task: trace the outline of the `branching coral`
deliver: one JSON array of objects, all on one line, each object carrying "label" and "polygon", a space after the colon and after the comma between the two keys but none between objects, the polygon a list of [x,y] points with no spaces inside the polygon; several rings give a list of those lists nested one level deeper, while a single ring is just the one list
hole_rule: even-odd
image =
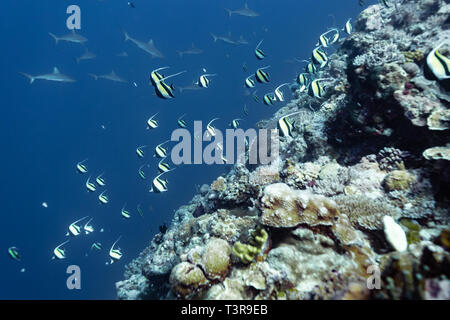
[{"label": "branching coral", "polygon": [[264,249],[267,244],[268,239],[268,235],[267,231],[263,228],[259,228],[255,230],[251,233],[250,244],[244,244],[238,241],[233,245],[232,252],[242,263],[247,264],[253,261]]}]

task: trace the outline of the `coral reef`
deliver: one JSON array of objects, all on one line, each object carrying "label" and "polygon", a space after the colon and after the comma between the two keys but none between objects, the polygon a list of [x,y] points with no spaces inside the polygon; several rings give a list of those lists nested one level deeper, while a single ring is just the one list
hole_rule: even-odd
[{"label": "coral reef", "polygon": [[[311,97],[293,86],[294,99],[281,106],[270,119],[262,120],[256,125],[260,128],[276,128],[279,117],[295,112],[291,117],[295,124],[292,135],[280,138],[279,157],[270,165],[236,165],[209,185],[203,185],[190,203],[177,209],[167,232],[157,234],[146,249],[126,267],[125,279],[116,284],[118,299],[450,299],[450,219],[448,186],[450,182],[449,81],[431,78],[425,67],[427,56],[434,47],[450,39],[448,30],[450,7],[445,0],[406,0],[396,6],[371,5],[361,13],[354,23],[354,32],[342,40],[326,66],[318,71],[317,78],[332,78],[321,100]],[[449,56],[450,52],[447,44],[440,49],[443,55]]]}]

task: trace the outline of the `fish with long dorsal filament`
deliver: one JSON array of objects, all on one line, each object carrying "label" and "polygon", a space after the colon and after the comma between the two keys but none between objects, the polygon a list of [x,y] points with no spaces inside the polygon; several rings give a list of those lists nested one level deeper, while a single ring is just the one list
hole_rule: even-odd
[{"label": "fish with long dorsal filament", "polygon": [[349,35],[353,32],[353,28],[351,22],[351,18],[347,20],[343,28],[343,32],[344,31]]},{"label": "fish with long dorsal filament", "polygon": [[139,156],[137,157],[143,158],[145,154],[145,153],[144,149],[148,146],[146,145],[141,145],[143,146],[138,146],[140,147],[136,148],[136,154]]},{"label": "fish with long dorsal filament", "polygon": [[200,76],[198,81],[195,83],[199,86],[203,88],[208,88],[210,83],[210,79],[209,81],[208,77],[216,76],[218,74],[204,74]]},{"label": "fish with long dorsal filament", "polygon": [[127,32],[123,30],[125,38],[125,41],[130,41],[132,42],[139,48],[151,55],[151,57],[158,58],[164,58],[164,55],[156,48],[152,39],[151,39],[147,42],[140,41],[129,36]]},{"label": "fish with long dorsal filament", "polygon": [[29,74],[21,72],[19,73],[21,74],[29,79],[31,84],[36,80],[43,80],[59,82],[76,82],[76,80],[68,76],[61,73],[57,67],[54,67],[52,73],[33,76]]},{"label": "fish with long dorsal filament", "polygon": [[289,117],[294,115],[300,113],[300,111],[297,111],[284,116],[279,119],[277,125],[278,129],[280,132],[281,136],[285,137],[287,136],[291,136],[292,138],[292,130],[294,127],[294,123],[291,123],[288,118]]},{"label": "fish with long dorsal filament", "polygon": [[182,118],[187,114],[184,114],[178,118],[177,121],[177,125],[181,128],[186,128],[187,126],[187,122]]},{"label": "fish with long dorsal filament", "polygon": [[173,84],[169,85],[167,85],[164,81],[169,78],[174,77],[186,72],[186,70],[179,72],[178,73],[167,76],[155,81],[154,88],[155,86],[155,92],[158,97],[164,99],[170,99],[175,97],[174,92],[175,88]]},{"label": "fish with long dorsal filament", "polygon": [[95,184],[90,181],[91,176],[90,175],[85,184],[85,185],[88,190],[88,191],[93,192],[97,191],[96,190],[96,188]]},{"label": "fish with long dorsal filament", "polygon": [[109,80],[115,82],[127,83],[128,81],[124,79],[119,76],[113,71],[110,72],[112,73],[102,75],[98,75],[90,73],[88,74],[96,80],[101,79]]},{"label": "fish with long dorsal filament", "polygon": [[105,195],[105,194],[107,190],[104,190],[98,197],[99,200],[101,204],[107,204],[109,201],[109,199],[107,195]]},{"label": "fish with long dorsal filament", "polygon": [[164,145],[164,144],[169,142],[172,140],[167,140],[159,144],[155,147],[155,150],[154,157],[163,158],[167,157],[167,149],[161,146]]},{"label": "fish with long dorsal filament", "polygon": [[81,227],[77,224],[80,222],[84,220],[90,216],[84,216],[86,217],[81,218],[74,222],[70,224],[68,228],[68,233],[67,231],[66,236],[72,235],[74,236],[78,236],[81,232]]},{"label": "fish with long dorsal filament", "polygon": [[83,228],[84,230],[86,235],[88,235],[90,233],[94,232],[94,228],[90,223],[93,219],[93,217],[91,217],[86,223]]},{"label": "fish with long dorsal filament", "polygon": [[21,261],[21,257],[20,250],[16,247],[11,247],[9,248],[8,249],[8,253],[11,258],[17,261]]},{"label": "fish with long dorsal filament", "polygon": [[52,260],[56,258],[57,259],[61,260],[66,258],[66,250],[62,248],[63,246],[69,242],[69,240],[67,240],[65,241],[54,248],[53,253]]},{"label": "fish with long dorsal filament", "polygon": [[116,261],[120,260],[122,257],[122,252],[120,248],[115,248],[116,245],[121,238],[123,236],[119,236],[118,238],[113,244],[109,251],[110,260],[109,264],[112,264]]},{"label": "fish with long dorsal filament", "polygon": [[296,81],[299,84],[300,88],[299,87],[300,92],[302,92],[307,88],[309,84],[309,80],[308,75],[307,73],[301,73],[297,76]]},{"label": "fish with long dorsal filament", "polygon": [[191,48],[188,49],[183,51],[177,51],[178,54],[181,59],[183,56],[184,55],[195,55],[202,54],[203,52],[203,50],[196,47],[195,46],[193,42]]},{"label": "fish with long dorsal filament", "polygon": [[158,193],[166,192],[168,189],[167,185],[168,183],[167,179],[164,180],[162,179],[161,178],[162,175],[171,171],[175,170],[175,168],[161,173],[158,175],[153,179],[151,188],[149,191],[149,192]]},{"label": "fish with long dorsal filament", "polygon": [[312,51],[312,59],[313,63],[319,65],[321,69],[322,68],[327,65],[328,59],[328,58],[325,52],[319,49],[321,48],[319,46]]},{"label": "fish with long dorsal filament", "polygon": [[148,167],[148,164],[144,164],[140,166],[138,170],[138,174],[141,179],[145,180],[146,178],[145,172],[143,171],[143,167],[146,166]]},{"label": "fish with long dorsal filament", "polygon": [[267,105],[273,105],[276,100],[276,97],[272,94],[274,93],[268,93],[263,96],[263,103]]},{"label": "fish with long dorsal filament", "polygon": [[84,160],[77,163],[76,168],[78,172],[83,174],[88,172],[87,166],[83,163],[88,160],[87,158],[85,159]]},{"label": "fish with long dorsal filament", "polygon": [[164,159],[166,158],[161,158],[161,159],[158,163],[158,169],[160,173],[166,172],[170,171],[170,165],[168,163],[164,162]]},{"label": "fish with long dorsal filament", "polygon": [[75,43],[83,44],[88,41],[88,39],[81,35],[76,33],[75,30],[72,30],[72,32],[61,36],[57,36],[52,33],[49,32],[49,35],[54,38],[55,42],[55,44],[58,44],[59,41],[65,41]]},{"label": "fish with long dorsal filament", "polygon": [[431,71],[435,78],[439,80],[445,80],[450,78],[450,60],[446,56],[442,54],[439,50],[446,42],[442,42],[427,55],[426,62],[426,66],[427,68],[426,72]]},{"label": "fish with long dorsal filament", "polygon": [[284,86],[289,85],[289,83],[284,83],[280,85],[274,90],[274,96],[275,94],[276,100],[277,100],[281,102],[285,101],[284,100],[284,96],[283,92],[279,89]]},{"label": "fish with long dorsal filament", "polygon": [[150,74],[150,84],[154,86],[156,86],[156,82],[164,78],[164,75],[159,72],[162,70],[170,68],[167,66],[164,67],[162,67],[152,70]]},{"label": "fish with long dorsal filament", "polygon": [[237,129],[239,126],[239,121],[242,121],[242,119],[238,118],[237,119],[233,119],[230,123],[230,127],[234,129]]},{"label": "fish with long dorsal filament", "polygon": [[125,203],[121,210],[121,214],[123,218],[127,219],[131,218],[131,216],[130,212],[126,209],[125,210],[126,204],[127,203]]},{"label": "fish with long dorsal filament", "polygon": [[245,80],[245,85],[247,88],[251,88],[255,87],[255,81],[252,79],[250,79],[254,76],[252,75],[248,76]]},{"label": "fish with long dorsal filament", "polygon": [[325,88],[322,84],[322,82],[332,80],[334,79],[326,78],[319,78],[321,79],[316,79],[311,82],[308,88],[308,95],[312,96],[310,97],[322,98],[324,98],[323,97],[325,93]]},{"label": "fish with long dorsal filament", "polygon": [[232,14],[244,16],[249,17],[255,17],[260,16],[260,14],[248,8],[248,4],[246,2],[244,5],[244,8],[233,10],[232,10],[225,8],[225,9],[228,13],[230,18],[232,15]]},{"label": "fish with long dorsal filament", "polygon": [[207,134],[208,132],[209,136],[214,137],[216,135],[216,131],[214,130],[216,130],[212,125],[213,122],[217,120],[219,120],[219,118],[215,118],[211,120],[207,125]]},{"label": "fish with long dorsal filament", "polygon": [[255,77],[258,82],[262,83],[266,83],[270,81],[269,74],[266,72],[262,70],[269,68],[270,68],[270,64],[269,66],[261,67],[263,68],[258,68],[255,73]]},{"label": "fish with long dorsal filament", "polygon": [[158,112],[156,113],[150,117],[147,121],[147,129],[146,127],[147,131],[149,129],[154,129],[158,127],[159,126],[158,121],[153,118],[158,114]]},{"label": "fish with long dorsal filament", "polygon": [[106,185],[106,181],[105,180],[102,176],[105,174],[103,173],[100,174],[100,175],[96,177],[96,183],[100,186],[104,186]]},{"label": "fish with long dorsal filament", "polygon": [[79,57],[75,58],[77,65],[80,61],[85,60],[91,60],[96,58],[96,54],[95,54],[91,52],[86,48],[85,47],[85,52]]},{"label": "fish with long dorsal filament", "polygon": [[259,48],[263,41],[263,38],[258,44],[255,49],[254,52],[255,52],[255,56],[256,56],[258,60],[261,60],[265,58],[266,56],[263,50]]},{"label": "fish with long dorsal filament", "polygon": [[99,242],[94,242],[91,246],[91,250],[95,250],[99,251],[102,250],[102,244]]}]

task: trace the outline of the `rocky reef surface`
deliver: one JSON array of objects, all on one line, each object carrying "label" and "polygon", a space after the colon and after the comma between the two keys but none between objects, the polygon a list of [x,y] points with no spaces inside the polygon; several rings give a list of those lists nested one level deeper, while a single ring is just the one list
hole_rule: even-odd
[{"label": "rocky reef surface", "polygon": [[[448,82],[429,79],[424,71],[428,52],[446,40],[450,49],[450,4],[442,0],[408,0],[396,8],[373,5],[362,12],[354,23],[355,31],[341,42],[339,48],[330,56],[328,64],[316,77],[334,79],[326,88],[325,98],[317,100],[293,88],[296,98],[277,111],[273,118],[258,123],[259,128],[276,128],[279,117],[298,111],[292,136],[280,138],[280,157],[270,165],[253,167],[237,164],[229,173],[202,187],[190,203],[178,209],[167,231],[157,234],[146,249],[126,267],[125,279],[116,284],[119,299],[450,299],[449,151],[450,101]],[[448,57],[450,51],[444,46],[440,51]]]}]

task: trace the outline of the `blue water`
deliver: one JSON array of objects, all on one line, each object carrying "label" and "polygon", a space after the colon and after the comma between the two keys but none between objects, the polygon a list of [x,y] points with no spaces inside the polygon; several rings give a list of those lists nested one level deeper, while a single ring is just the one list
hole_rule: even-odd
[{"label": "blue water", "polygon": [[[169,191],[161,194],[148,193],[150,179],[157,174],[157,161],[152,155],[154,146],[170,138],[178,117],[186,113],[185,119],[191,128],[194,120],[208,121],[216,117],[221,119],[214,124],[220,129],[225,129],[233,118],[242,118],[244,103],[249,108],[249,117],[241,122],[243,128],[253,128],[258,120],[270,117],[282,104],[271,107],[255,103],[251,96],[244,96],[243,79],[257,68],[270,64],[271,83],[257,86],[260,95],[273,90],[276,84],[291,81],[303,68],[302,64],[284,62],[295,57],[307,60],[320,34],[333,25],[332,13],[340,28],[350,16],[354,19],[361,9],[357,0],[306,0],[248,1],[249,7],[262,15],[254,18],[233,15],[230,19],[224,8],[238,9],[244,7],[244,1],[175,0],[169,1],[134,0],[135,8],[127,7],[127,1],[111,0],[42,0],[0,1],[0,22],[2,30],[2,46],[0,51],[1,113],[0,119],[1,171],[0,299],[112,299],[116,297],[115,282],[123,278],[124,267],[146,247],[162,223],[171,221],[175,209],[191,200],[199,185],[212,182],[219,174],[226,172],[226,166],[185,165],[166,175],[169,181]],[[217,74],[208,89],[178,93],[176,99],[162,100],[153,95],[154,89],[148,86],[148,77],[151,70],[162,66],[170,66],[168,73],[184,70],[188,72],[172,80],[176,87],[190,85],[202,72],[202,68]],[[77,63],[73,60],[85,51],[82,45],[60,41],[57,46],[47,32],[59,35],[66,34],[66,9],[71,3],[81,7],[81,34],[89,39],[85,46],[98,58]],[[68,238],[64,236],[70,223],[86,215],[93,217],[94,233],[73,238],[66,246],[67,260],[51,260],[53,248]],[[38,74],[50,73],[55,65],[62,73],[77,79],[76,83],[60,83],[37,80],[32,85],[19,72]],[[95,177],[103,171],[110,203],[101,206],[97,198],[99,192],[88,193],[84,184],[89,175]],[[124,39],[122,28],[139,41],[153,39],[157,48],[165,55],[164,59],[151,59],[149,55]],[[66,267],[77,264],[81,269],[81,290],[68,290],[66,286]],[[122,260],[107,266],[109,246],[122,234],[119,244],[124,254]],[[250,45],[232,46],[222,42],[213,43],[210,32],[238,39],[242,34]],[[93,79],[87,73],[104,74],[112,71],[131,82],[127,84]],[[267,58],[261,62],[256,59],[252,50],[262,38]],[[200,55],[186,55],[181,59],[175,51],[188,49],[193,44],[205,52]],[[160,127],[151,131],[145,129],[147,118],[157,112]],[[137,176],[138,167],[146,161],[151,165],[146,182]],[[19,247],[23,261],[13,261],[6,252],[10,246]],[[89,173],[82,175],[76,172],[75,164],[86,158]],[[134,151],[138,145],[148,145],[146,157],[140,160]],[[125,202],[133,217],[126,221],[119,214]],[[105,248],[100,252],[89,252],[90,245],[98,240]],[[140,217],[135,208],[140,203],[145,217]],[[245,61],[249,69],[246,74],[241,67]],[[125,50],[129,57],[116,57]],[[44,201],[48,203],[48,209],[41,205]]]}]

